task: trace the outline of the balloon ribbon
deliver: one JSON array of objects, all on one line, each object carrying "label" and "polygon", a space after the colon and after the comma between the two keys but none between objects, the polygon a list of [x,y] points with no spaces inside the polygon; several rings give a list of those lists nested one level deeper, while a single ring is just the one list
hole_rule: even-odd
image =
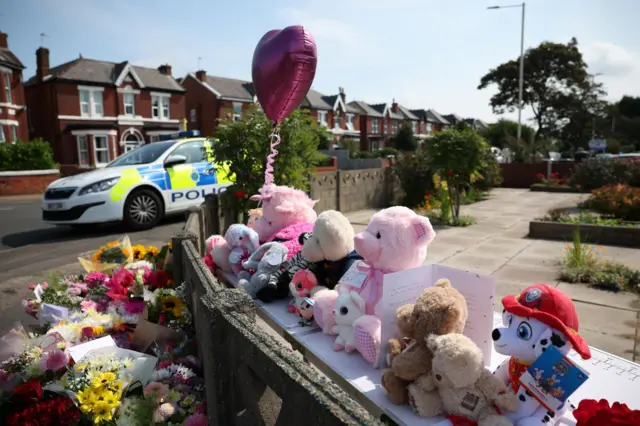
[{"label": "balloon ribbon", "polygon": [[273,184],[274,180],[273,175],[274,170],[273,165],[276,155],[277,157],[278,151],[274,148],[281,143],[280,132],[280,128],[276,127],[270,136],[271,140],[271,151],[267,158],[265,173],[265,185]]}]

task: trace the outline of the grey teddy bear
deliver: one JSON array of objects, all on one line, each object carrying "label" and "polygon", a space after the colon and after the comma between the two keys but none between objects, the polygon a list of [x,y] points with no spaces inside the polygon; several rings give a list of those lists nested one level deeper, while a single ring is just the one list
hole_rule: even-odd
[{"label": "grey teddy bear", "polygon": [[280,266],[286,260],[288,252],[287,247],[280,243],[276,242],[270,242],[264,244],[245,261],[242,264],[246,270],[252,269],[256,269],[255,275],[251,276],[250,281],[241,278],[238,282],[238,287],[244,289],[252,298],[256,298],[258,291],[267,285],[272,274],[279,270]]}]

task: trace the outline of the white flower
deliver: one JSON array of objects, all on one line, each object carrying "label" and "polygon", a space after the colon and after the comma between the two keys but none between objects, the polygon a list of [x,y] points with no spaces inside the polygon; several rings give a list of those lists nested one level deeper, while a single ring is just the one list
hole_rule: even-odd
[{"label": "white flower", "polygon": [[[147,269],[151,270],[155,269],[153,264],[149,262],[144,260],[134,262],[130,263],[125,266],[125,269],[132,270],[142,270],[143,274],[144,273],[144,269],[142,268],[149,268]],[[140,271],[136,271],[136,275],[138,272]]]}]

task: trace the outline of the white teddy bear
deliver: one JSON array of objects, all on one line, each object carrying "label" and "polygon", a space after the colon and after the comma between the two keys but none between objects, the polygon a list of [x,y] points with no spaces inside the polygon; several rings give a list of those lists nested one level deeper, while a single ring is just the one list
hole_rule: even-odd
[{"label": "white teddy bear", "polygon": [[359,294],[354,291],[342,293],[337,297],[333,312],[335,323],[333,327],[333,331],[337,336],[334,343],[334,350],[338,351],[345,350],[350,353],[356,349],[355,345],[354,322],[365,314],[365,302]]}]

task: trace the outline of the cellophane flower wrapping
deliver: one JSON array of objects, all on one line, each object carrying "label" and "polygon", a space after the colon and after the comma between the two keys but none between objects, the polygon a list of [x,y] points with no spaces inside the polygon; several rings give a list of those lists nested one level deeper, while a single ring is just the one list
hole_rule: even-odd
[{"label": "cellophane flower wrapping", "polygon": [[134,252],[129,237],[126,235],[119,240],[112,241],[101,247],[89,255],[77,258],[87,273],[98,272],[110,273],[119,266],[133,262],[134,258]]}]

